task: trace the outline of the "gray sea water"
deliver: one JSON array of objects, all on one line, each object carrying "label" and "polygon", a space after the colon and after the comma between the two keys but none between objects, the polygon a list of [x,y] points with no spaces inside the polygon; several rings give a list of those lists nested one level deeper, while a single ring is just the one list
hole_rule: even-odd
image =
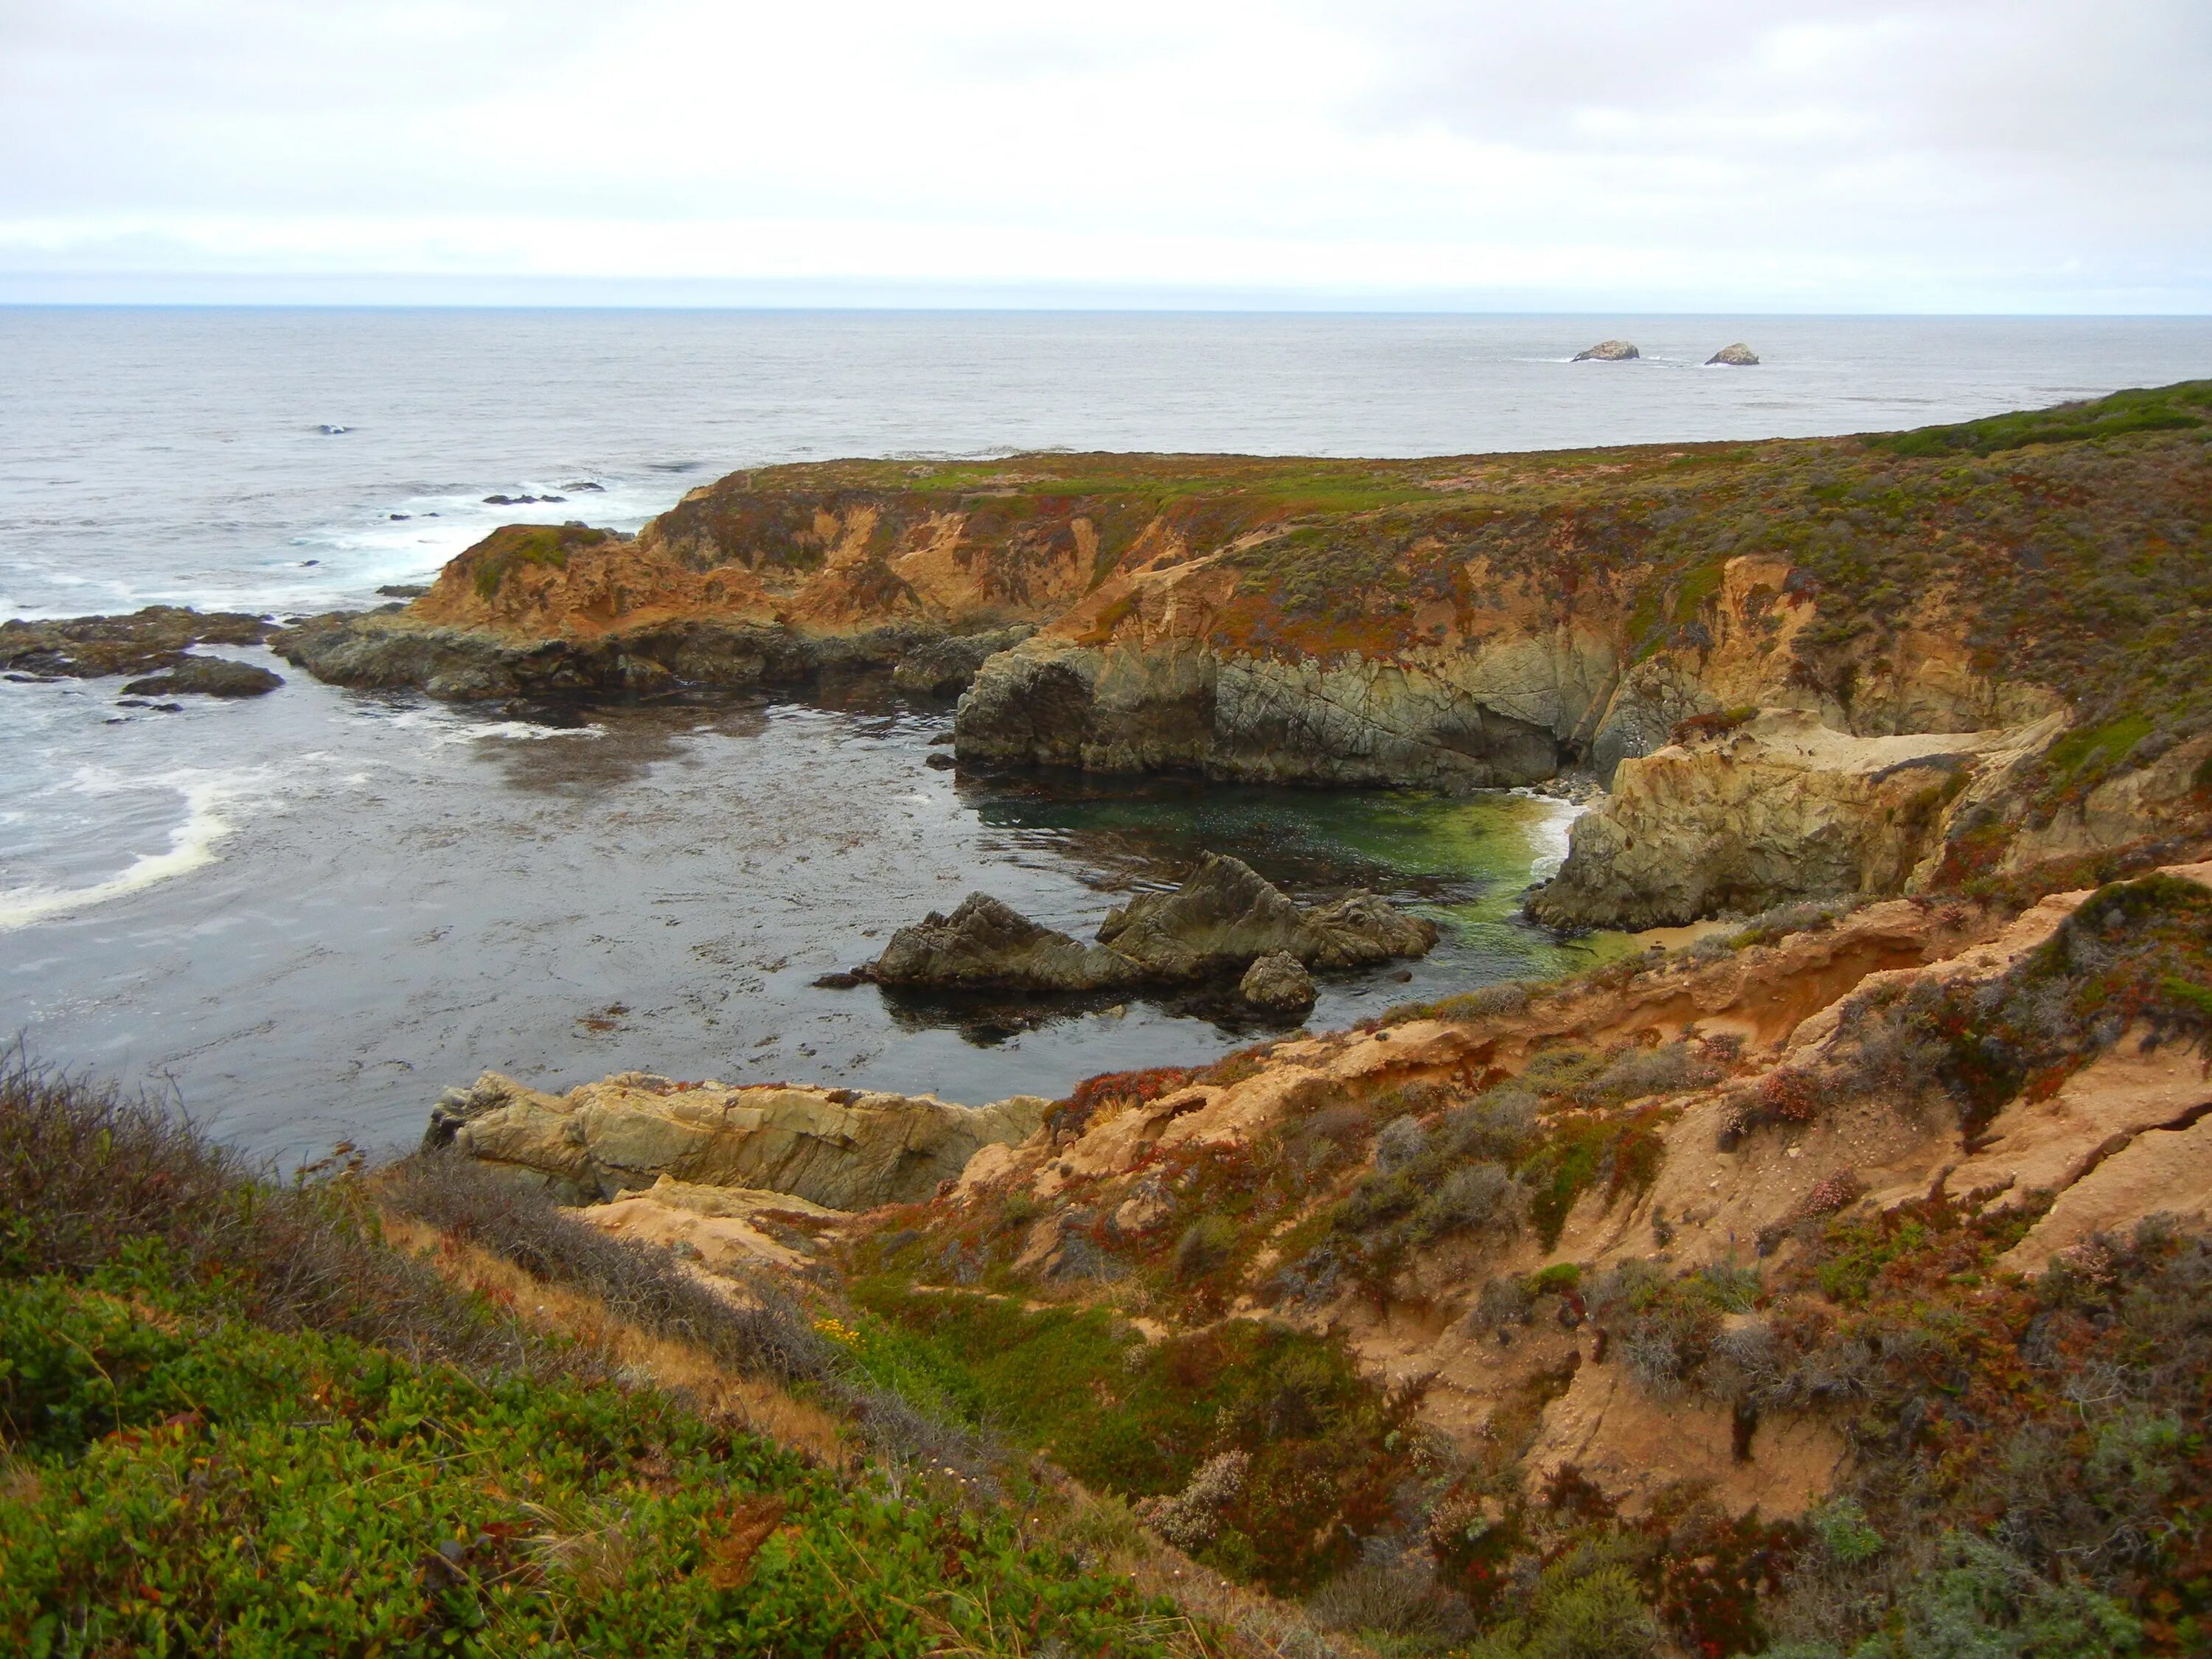
[{"label": "gray sea water", "polygon": [[[1369,884],[1439,917],[1447,942],[1403,983],[1381,972],[1329,982],[1316,1023],[1583,958],[1513,920],[1514,896],[1563,846],[1562,810],[1522,796],[1255,791],[1170,781],[955,777],[923,765],[950,715],[859,681],[801,700],[736,696],[596,710],[571,727],[323,687],[287,671],[290,684],[264,701],[160,713],[117,708],[115,681],[0,686],[0,1031],[51,1060],[170,1091],[218,1133],[272,1153],[313,1153],[342,1135],[386,1145],[411,1137],[438,1089],[490,1066],[556,1087],[633,1066],[732,1080],[820,1079],[983,1100],[1129,1065],[1194,1062],[1254,1037],[1212,1009],[1147,1002],[1054,1010],[912,1005],[808,982],[873,953],[893,927],[982,886],[1051,923],[1084,933],[1127,890],[1170,880],[1201,846],[1237,852],[1304,896]],[[378,586],[421,580],[497,522],[554,515],[631,529],[693,486],[738,466],[849,454],[972,455],[1048,447],[1392,455],[1829,433],[1920,424],[2212,373],[2212,321],[0,308],[0,616],[74,615],[164,602],[289,613],[374,602]],[[1619,335],[1643,348],[1637,363],[1571,364],[1575,349]],[[1741,338],[1765,359],[1756,370],[1703,368],[1713,349]],[[483,503],[490,494],[565,496],[521,514]]]}]

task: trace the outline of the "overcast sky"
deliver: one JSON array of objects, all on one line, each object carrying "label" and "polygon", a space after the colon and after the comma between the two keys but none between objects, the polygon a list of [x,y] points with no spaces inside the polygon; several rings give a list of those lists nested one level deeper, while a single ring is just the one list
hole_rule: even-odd
[{"label": "overcast sky", "polygon": [[1127,0],[1073,6],[1041,0],[0,0],[0,296],[94,292],[64,273],[118,273],[152,292],[238,272],[270,286],[304,278],[423,296],[545,291],[795,299],[1362,304],[1627,310],[2212,311],[2212,0]]}]

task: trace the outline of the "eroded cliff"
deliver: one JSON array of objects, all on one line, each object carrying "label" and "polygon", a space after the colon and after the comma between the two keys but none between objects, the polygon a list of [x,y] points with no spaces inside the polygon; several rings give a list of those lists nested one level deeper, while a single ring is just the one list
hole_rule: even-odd
[{"label": "eroded cliff", "polygon": [[[2007,756],[2013,793],[1924,816],[1924,836],[1844,817],[1898,808],[1897,789],[1863,787],[1873,757],[1806,743],[1802,763],[1765,766],[1758,788],[1801,796],[1767,823],[1720,831],[1778,846],[1793,816],[1829,824],[1801,860],[1729,854],[1746,871],[1688,889],[1645,882],[1623,841],[1710,847],[1731,783],[1706,789],[1679,835],[1628,806],[1578,846],[1551,913],[1562,921],[1619,921],[1770,896],[1898,889],[1922,868],[2017,858],[2142,837],[2144,790],[2174,807],[2172,781],[2146,772],[2212,720],[2212,611],[2198,601],[2212,589],[2211,385],[2193,383],[2077,407],[1894,435],[1395,462],[1073,454],[937,465],[843,461],[737,474],[696,492],[629,540],[580,527],[510,527],[454,561],[430,593],[396,613],[321,619],[280,638],[278,648],[325,678],[469,696],[801,680],[838,665],[902,665],[902,684],[947,695],[974,676],[955,722],[960,759],[1337,784],[1518,785],[1579,769],[1606,781],[1668,746],[1684,721],[1741,729],[1757,711],[1794,711],[1848,738],[1945,738],[1953,755]],[[1689,797],[1654,774],[1622,795]],[[1990,823],[2007,825],[2020,850],[1991,849]]]}]

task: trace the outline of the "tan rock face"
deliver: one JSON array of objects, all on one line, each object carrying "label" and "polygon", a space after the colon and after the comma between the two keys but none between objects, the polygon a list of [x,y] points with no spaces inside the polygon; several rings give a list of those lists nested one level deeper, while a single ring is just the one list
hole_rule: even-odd
[{"label": "tan rock face", "polygon": [[574,1211],[579,1219],[615,1237],[661,1245],[692,1259],[710,1273],[742,1273],[754,1267],[798,1268],[815,1258],[813,1237],[845,1218],[845,1213],[786,1193],[696,1185],[662,1176],[651,1188]]},{"label": "tan rock face", "polygon": [[1769,1519],[1796,1516],[1832,1486],[1847,1455],[1844,1439],[1832,1425],[1810,1416],[1778,1417],[1758,1425],[1742,1457],[1735,1455],[1732,1413],[1723,1406],[1696,1398],[1655,1399],[1637,1386],[1618,1364],[1584,1364],[1579,1367],[1565,1395],[1547,1408],[1523,1468],[1535,1488],[1571,1465],[1632,1515],[1646,1510],[1652,1500],[1684,1480],[1705,1483],[1714,1498],[1732,1513],[1756,1510]]},{"label": "tan rock face", "polygon": [[458,1109],[452,1144],[468,1156],[544,1177],[581,1198],[604,1197],[652,1187],[663,1176],[698,1186],[768,1189],[842,1211],[927,1198],[987,1145],[1023,1140],[1038,1127],[1050,1103],[1022,1096],[979,1109],[951,1104],[930,1097],[778,1085],[681,1085],[632,1073],[553,1097],[487,1072]]},{"label": "tan rock face", "polygon": [[1951,809],[1985,778],[2008,779],[2060,733],[2057,716],[2024,729],[1858,738],[1830,727],[1811,711],[1767,709],[1708,737],[1621,762],[1611,799],[1573,825],[1569,857],[1556,879],[1531,902],[1532,913],[1552,925],[1639,927],[1686,923],[1726,909],[1753,913],[1793,899],[1902,892],[1939,847]]}]

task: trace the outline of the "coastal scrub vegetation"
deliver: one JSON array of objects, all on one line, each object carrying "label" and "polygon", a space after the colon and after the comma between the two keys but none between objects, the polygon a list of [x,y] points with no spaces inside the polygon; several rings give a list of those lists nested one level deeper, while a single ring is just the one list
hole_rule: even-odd
[{"label": "coastal scrub vegetation", "polygon": [[563,526],[511,526],[501,527],[470,549],[465,556],[465,573],[471,579],[477,598],[489,600],[495,595],[513,572],[532,566],[566,568],[571,553],[578,548],[599,545],[611,538],[611,532],[574,524]]},{"label": "coastal scrub vegetation", "polygon": [[2151,874],[2102,885],[2060,924],[2051,938],[1994,981],[1969,988],[1945,981],[1920,981],[1904,991],[1880,986],[1845,1004],[1835,1053],[1816,1066],[1775,1070],[1735,1101],[1724,1135],[1729,1142],[1769,1124],[1810,1122],[1840,1102],[1878,1097],[1906,1111],[1940,1099],[1954,1115],[1968,1147],[2004,1107],[2017,1098],[2045,1099],[2081,1068],[2129,1036],[2144,1048],[2177,1041],[2201,1048],[2212,1040],[2212,891],[2194,882]]},{"label": "coastal scrub vegetation", "polygon": [[[1630,658],[1703,650],[1726,562],[1742,554],[1786,559],[1791,598],[1813,599],[1819,616],[1794,639],[1795,672],[1846,708],[1883,677],[1935,605],[1950,613],[1977,671],[2050,688],[2072,703],[2076,739],[2047,763],[2038,810],[2047,810],[2212,726],[2212,680],[2177,668],[2212,653],[2212,529],[2201,507],[2212,486],[2212,382],[2197,381],[1893,434],[1407,460],[1120,454],[1033,455],[945,464],[842,461],[762,469],[697,491],[659,521],[669,545],[685,563],[817,569],[832,542],[867,525],[866,551],[882,563],[957,529],[958,558],[1006,606],[1072,602],[1064,570],[1073,560],[1085,592],[1152,560],[1212,557],[1239,580],[1208,614],[1208,639],[1227,653],[1395,657],[1441,639],[1567,618],[1613,633]],[[1089,619],[1091,643],[1134,624],[1137,607],[1117,598]],[[505,554],[480,564],[479,580],[495,581]]]},{"label": "coastal scrub vegetation", "polygon": [[0,1075],[0,1641],[31,1655],[132,1651],[506,1653],[528,1649],[646,1653],[1028,1651],[1048,1639],[1079,1653],[1159,1651],[1169,1628],[1164,1608],[1032,1541],[1003,1514],[870,1476],[834,1474],[664,1391],[620,1378],[599,1349],[541,1332],[495,1298],[464,1290],[383,1242],[362,1171],[351,1159],[277,1183],[161,1110],[30,1068],[18,1056]]}]

